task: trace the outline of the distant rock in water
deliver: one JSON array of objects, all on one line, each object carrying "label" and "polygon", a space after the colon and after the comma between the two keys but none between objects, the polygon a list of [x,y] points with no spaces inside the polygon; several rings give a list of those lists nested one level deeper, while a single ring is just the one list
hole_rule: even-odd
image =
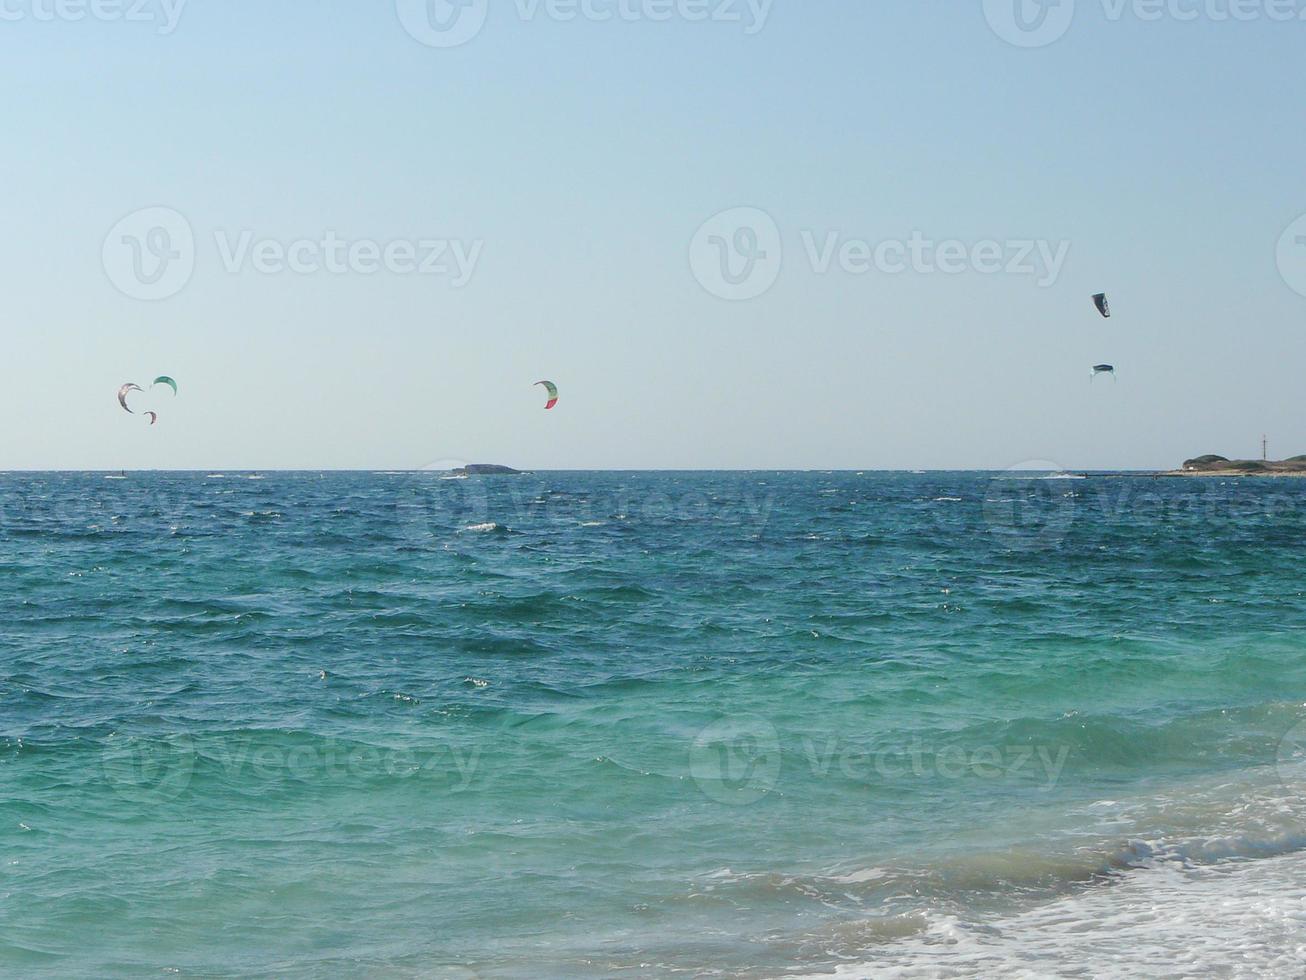
[{"label": "distant rock in water", "polygon": [[1165,475],[1185,475],[1270,476],[1293,475],[1306,476],[1306,456],[1295,456],[1283,461],[1241,460],[1231,460],[1222,456],[1210,454],[1188,459],[1183,463],[1182,468]]},{"label": "distant rock in water", "polygon": [[510,467],[494,464],[468,464],[467,466],[453,470],[454,474],[460,476],[510,475],[521,475],[522,471],[517,470]]}]

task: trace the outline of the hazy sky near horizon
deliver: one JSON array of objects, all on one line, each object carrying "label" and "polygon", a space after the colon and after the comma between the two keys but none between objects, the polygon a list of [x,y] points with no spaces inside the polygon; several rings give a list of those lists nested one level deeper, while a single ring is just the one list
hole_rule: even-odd
[{"label": "hazy sky near horizon", "polygon": [[[1306,222],[1285,234],[1306,212],[1306,109],[1299,88],[1306,23],[1292,0],[1244,0],[1236,20],[1226,0],[1063,0],[1022,42],[1065,33],[1044,47],[1009,44],[1011,2],[940,4],[714,0],[491,0],[458,10],[434,0],[434,22],[419,3],[285,2],[3,0],[0,23],[5,220],[2,366],[10,406],[0,424],[0,469],[411,468],[457,459],[543,468],[1000,468],[1039,460],[1074,468],[1160,468],[1202,452],[1255,455],[1263,431],[1275,456],[1306,453],[1301,374],[1306,352]],[[155,428],[116,407],[119,384],[173,375],[182,394],[140,400],[162,414]],[[1088,297],[1109,290],[1116,316],[1100,320]],[[543,412],[542,377],[561,386],[559,408]],[[1090,364],[1115,363],[1119,378],[1089,381]],[[964,254],[933,254],[924,242],[958,241]]]}]

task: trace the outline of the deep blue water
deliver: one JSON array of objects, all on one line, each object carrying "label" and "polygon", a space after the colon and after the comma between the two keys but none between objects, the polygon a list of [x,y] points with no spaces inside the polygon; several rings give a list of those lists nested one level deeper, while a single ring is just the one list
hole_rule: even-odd
[{"label": "deep blue water", "polygon": [[1306,740],[1305,482],[1097,476],[1076,480],[975,473],[550,473],[454,481],[438,474],[0,474],[0,974],[18,976],[449,976],[778,975],[874,961],[942,917],[973,923],[1035,910],[1167,854],[1188,865],[1291,854],[1305,844],[1306,806],[1295,767]]}]

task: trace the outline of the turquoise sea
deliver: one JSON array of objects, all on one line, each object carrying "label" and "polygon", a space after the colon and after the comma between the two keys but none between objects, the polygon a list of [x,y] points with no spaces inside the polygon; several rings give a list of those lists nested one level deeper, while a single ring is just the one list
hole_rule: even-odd
[{"label": "turquoise sea", "polygon": [[439,473],[240,473],[0,474],[0,976],[25,977],[1199,976],[1301,976],[1306,966],[1306,482],[984,473],[546,473],[462,480]]}]

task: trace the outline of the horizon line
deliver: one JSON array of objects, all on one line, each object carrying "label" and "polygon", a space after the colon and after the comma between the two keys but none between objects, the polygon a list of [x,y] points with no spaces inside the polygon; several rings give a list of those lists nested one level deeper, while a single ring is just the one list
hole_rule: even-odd
[{"label": "horizon line", "polygon": [[[698,467],[627,467],[605,468],[583,467],[561,467],[557,468],[526,468],[509,475],[526,475],[534,473],[896,473],[919,474],[939,473],[1066,472],[1100,474],[1169,472],[1164,468],[1090,468],[1072,467],[1052,468],[974,467],[941,468],[935,467],[726,467],[720,468]],[[0,475],[39,474],[76,474],[91,475],[129,473],[193,474],[239,473],[277,473],[288,474],[311,473],[370,474],[378,475],[395,474],[444,473],[455,470],[390,467],[311,467],[307,468],[205,467],[201,468],[114,468],[108,469],[30,468],[0,469]]]}]

